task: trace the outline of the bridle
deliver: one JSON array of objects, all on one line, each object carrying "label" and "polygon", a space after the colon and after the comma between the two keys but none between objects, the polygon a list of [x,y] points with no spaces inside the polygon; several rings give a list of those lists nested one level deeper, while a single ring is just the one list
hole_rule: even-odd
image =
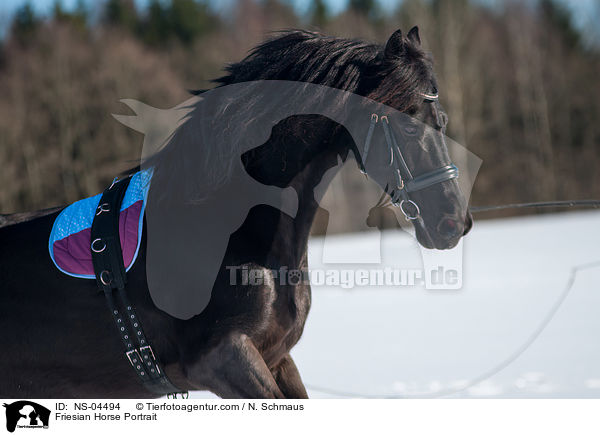
[{"label": "bridle", "polygon": [[[399,208],[407,220],[415,220],[419,218],[421,213],[420,209],[416,202],[410,198],[410,193],[422,190],[439,183],[457,178],[459,174],[458,168],[452,163],[442,167],[414,177],[408,166],[396,139],[393,129],[389,126],[389,120],[387,115],[380,116],[373,112],[370,122],[360,163],[360,169],[363,174],[368,175],[365,166],[369,153],[373,134],[378,121],[382,124],[386,143],[390,153],[388,165],[392,168],[395,186],[386,186],[386,192],[390,189],[388,193],[391,199],[391,204]],[[438,95],[420,93],[425,99],[432,102],[438,99]]]}]

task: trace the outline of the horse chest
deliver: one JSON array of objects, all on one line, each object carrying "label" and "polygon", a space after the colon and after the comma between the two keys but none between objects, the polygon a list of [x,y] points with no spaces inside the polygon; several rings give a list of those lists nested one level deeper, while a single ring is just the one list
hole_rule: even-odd
[{"label": "horse chest", "polygon": [[268,365],[274,365],[291,350],[301,337],[311,303],[311,295],[310,284],[300,284],[295,286],[275,287],[271,289],[275,295],[267,313],[265,313],[266,327],[262,333],[256,334],[253,339]]}]

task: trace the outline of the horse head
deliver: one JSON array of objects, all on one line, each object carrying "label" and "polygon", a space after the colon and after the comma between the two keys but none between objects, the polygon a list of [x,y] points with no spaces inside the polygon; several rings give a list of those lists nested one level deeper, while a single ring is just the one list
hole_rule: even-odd
[{"label": "horse head", "polygon": [[431,57],[422,49],[417,26],[413,27],[405,38],[399,29],[388,40],[377,59],[368,66],[360,89],[368,97],[398,111],[377,115],[371,120],[381,124],[378,143],[368,155],[362,150],[363,166],[388,194],[393,204],[400,207],[404,215],[413,222],[418,241],[427,248],[447,249],[454,247],[462,236],[468,233],[472,226],[472,218],[468,210],[467,199],[459,187],[457,169],[450,160],[445,133],[448,118],[439,101],[438,87]]}]

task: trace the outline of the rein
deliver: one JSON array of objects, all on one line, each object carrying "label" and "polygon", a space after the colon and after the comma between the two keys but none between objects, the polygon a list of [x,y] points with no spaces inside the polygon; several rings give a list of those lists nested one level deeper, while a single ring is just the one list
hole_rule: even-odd
[{"label": "rein", "polygon": [[597,208],[600,207],[600,200],[564,200],[560,201],[531,202],[525,203],[517,203],[498,205],[476,206],[469,207],[470,213],[478,213],[508,209],[531,208],[560,208],[583,207]]}]

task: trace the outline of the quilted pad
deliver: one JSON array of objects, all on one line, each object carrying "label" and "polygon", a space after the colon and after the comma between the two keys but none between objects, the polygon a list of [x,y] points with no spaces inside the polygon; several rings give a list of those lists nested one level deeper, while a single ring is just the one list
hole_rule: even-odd
[{"label": "quilted pad", "polygon": [[[68,275],[80,278],[95,279],[94,271],[90,249],[92,221],[97,210],[102,193],[92,197],[80,200],[66,207],[57,217],[53,225],[49,240],[49,250],[50,256],[59,270]],[[143,217],[152,174],[151,170],[144,170],[133,175],[122,202],[119,218],[119,232],[125,268],[129,270],[134,263],[138,253],[142,233]]]}]

